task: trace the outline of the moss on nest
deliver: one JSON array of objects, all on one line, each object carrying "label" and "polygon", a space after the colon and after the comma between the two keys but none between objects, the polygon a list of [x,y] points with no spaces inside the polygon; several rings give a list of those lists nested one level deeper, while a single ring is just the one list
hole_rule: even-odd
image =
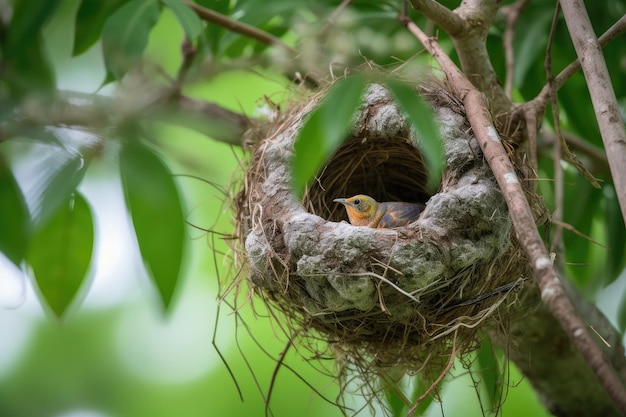
[{"label": "moss on nest", "polygon": [[[420,150],[420,140],[384,88],[374,83],[368,88],[348,139],[321,171],[316,182],[308,189],[302,202],[296,200],[290,190],[290,164],[298,131],[323,94],[286,112],[267,137],[254,146],[251,162],[238,202],[238,236],[246,251],[250,282],[273,306],[284,313],[298,332],[313,330],[324,336],[337,351],[361,368],[400,366],[408,370],[422,368],[427,364],[436,368],[450,351],[453,339],[456,352],[466,352],[475,348],[477,325],[485,320],[498,320],[512,290],[523,282],[529,268],[512,234],[506,204],[467,122],[462,105],[441,84],[431,83],[420,87],[420,94],[433,105],[440,127],[447,164],[440,191],[430,196],[426,186],[427,175]],[[345,212],[333,199],[360,193],[370,194],[380,201],[397,200],[427,203],[417,223],[399,229],[374,229],[352,226],[344,222]]]}]

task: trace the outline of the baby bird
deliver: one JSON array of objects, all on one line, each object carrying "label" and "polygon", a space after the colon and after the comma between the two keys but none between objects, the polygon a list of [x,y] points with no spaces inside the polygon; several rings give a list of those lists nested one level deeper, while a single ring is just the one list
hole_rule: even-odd
[{"label": "baby bird", "polygon": [[371,197],[364,195],[358,195],[348,198],[337,198],[332,201],[344,204],[351,224],[357,226],[367,226],[373,228],[388,228],[404,226],[416,220],[420,214],[422,206],[418,204],[402,202],[385,202],[379,203]]}]

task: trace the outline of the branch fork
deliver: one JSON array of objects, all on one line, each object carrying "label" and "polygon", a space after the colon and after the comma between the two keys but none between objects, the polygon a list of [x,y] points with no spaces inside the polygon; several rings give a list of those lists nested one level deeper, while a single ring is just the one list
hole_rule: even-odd
[{"label": "branch fork", "polygon": [[511,162],[493,124],[484,95],[476,89],[439,46],[436,40],[428,36],[413,22],[402,16],[401,21],[407,28],[423,45],[441,66],[447,77],[448,81],[465,105],[468,119],[479,143],[502,191],[509,210],[517,237],[531,263],[544,302],[568,335],[573,344],[583,356],[613,401],[614,405],[626,415],[626,389],[600,348],[586,328],[566,294],[549,254],[537,230],[532,212]]}]

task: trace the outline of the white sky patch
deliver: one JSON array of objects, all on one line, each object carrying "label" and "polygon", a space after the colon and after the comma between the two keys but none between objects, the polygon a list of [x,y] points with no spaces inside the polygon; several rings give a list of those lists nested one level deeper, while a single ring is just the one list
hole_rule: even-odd
[{"label": "white sky patch", "polygon": [[202,377],[213,369],[223,365],[216,357],[211,341],[213,336],[213,325],[211,321],[215,319],[215,303],[208,301],[214,298],[207,289],[195,288],[185,292],[184,296],[180,298],[171,317],[164,317],[151,305],[132,305],[129,311],[122,315],[117,325],[115,340],[116,350],[122,361],[130,370],[139,376],[151,381],[165,383],[177,383],[188,382]]},{"label": "white sky patch", "polygon": [[7,309],[13,309],[18,308],[24,303],[26,296],[27,279],[25,274],[1,253],[0,254],[0,308]]},{"label": "white sky patch", "polygon": [[19,358],[30,340],[34,330],[33,324],[44,316],[42,309],[33,292],[30,280],[23,272],[0,253],[0,341],[0,375],[5,374],[18,363]]},{"label": "white sky patch", "polygon": [[98,411],[92,410],[73,410],[71,411],[62,413],[55,416],[53,417],[110,417],[109,415]]},{"label": "white sky patch", "polygon": [[143,279],[148,279],[141,270],[135,243],[132,238],[132,233],[130,221],[127,216],[120,181],[113,177],[99,178],[92,178],[88,176],[81,185],[80,190],[86,197],[94,215],[96,241],[92,258],[92,269],[95,274],[91,287],[81,308],[109,308],[119,304],[130,295],[138,296],[142,289],[136,276],[141,274]]}]

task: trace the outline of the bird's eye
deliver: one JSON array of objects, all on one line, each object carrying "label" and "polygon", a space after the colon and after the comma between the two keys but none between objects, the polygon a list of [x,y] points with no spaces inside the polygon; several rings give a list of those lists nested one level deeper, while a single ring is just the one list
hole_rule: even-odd
[{"label": "bird's eye", "polygon": [[355,199],[354,201],[354,205],[355,204],[357,205],[361,203],[360,199]]}]

